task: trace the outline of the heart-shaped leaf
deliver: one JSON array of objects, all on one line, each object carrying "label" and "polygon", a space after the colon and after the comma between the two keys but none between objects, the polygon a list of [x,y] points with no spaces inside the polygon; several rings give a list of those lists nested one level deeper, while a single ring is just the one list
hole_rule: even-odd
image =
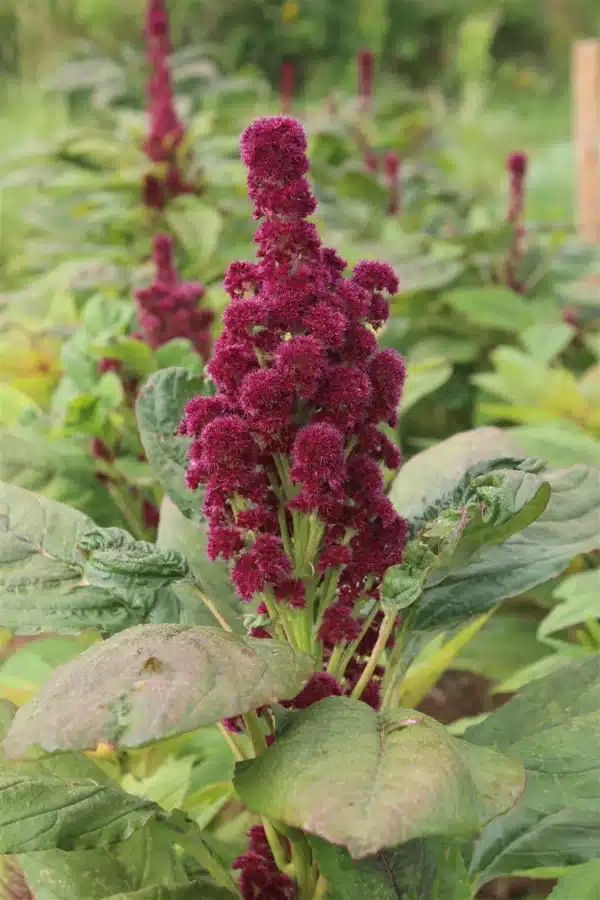
[{"label": "heart-shaped leaf", "polygon": [[94,749],[101,741],[121,747],[133,747],[192,730],[282,699],[292,699],[300,691],[312,672],[312,660],[283,642],[235,636],[218,628],[175,625],[146,625],[132,628],[90,648],[76,659],[56,670],[36,698],[18,711],[3,747],[11,755],[20,755],[28,746],[37,745],[50,752],[61,749]]},{"label": "heart-shaped leaf", "polygon": [[471,900],[472,895],[465,865],[458,849],[448,842],[435,839],[409,841],[401,846],[379,851],[377,854],[360,861],[353,860],[344,848],[330,844],[314,836],[309,839],[321,871],[329,882],[328,900],[416,900]]},{"label": "heart-shaped leaf", "polygon": [[521,764],[480,746],[476,754],[466,742],[452,737],[443,726],[420,713],[404,709],[392,717],[380,715],[360,701],[337,697],[324,700],[299,713],[265,754],[252,761],[238,764],[235,784],[237,792],[250,810],[299,828],[347,848],[356,860],[416,838],[440,835],[468,835],[480,829],[488,821],[510,808],[523,790],[524,780]]},{"label": "heart-shaped leaf", "polygon": [[481,873],[481,882],[492,878],[542,867],[558,867],[577,864],[596,858],[600,837],[600,761],[597,750],[600,739],[600,655],[596,654],[564,666],[550,675],[530,683],[508,704],[488,716],[484,722],[466,731],[465,738],[478,746],[490,746],[521,760],[527,772],[527,786],[523,795],[509,812],[489,825],[478,840],[472,863],[472,871]]}]

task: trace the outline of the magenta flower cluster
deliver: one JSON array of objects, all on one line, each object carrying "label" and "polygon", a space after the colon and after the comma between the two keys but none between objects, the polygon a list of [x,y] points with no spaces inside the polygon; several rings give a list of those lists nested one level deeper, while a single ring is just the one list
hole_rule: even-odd
[{"label": "magenta flower cluster", "polygon": [[233,863],[233,869],[241,871],[239,885],[243,900],[294,900],[297,896],[297,887],[295,882],[287,875],[278,869],[266,836],[265,829],[260,825],[251,826],[248,834],[249,840],[249,846],[247,852],[236,859]]},{"label": "magenta flower cluster", "polygon": [[154,165],[153,171],[145,176],[143,196],[145,204],[153,209],[162,210],[169,200],[179,195],[194,192],[195,187],[186,177],[182,169],[182,146],[186,133],[185,125],[180,119],[175,108],[169,60],[171,50],[168,19],[165,0],[150,0],[147,12],[145,35],[147,46],[147,55],[151,71],[147,87],[147,98],[149,117],[149,129],[143,150]]},{"label": "magenta flower cluster", "polygon": [[174,264],[172,239],[169,235],[161,233],[155,236],[153,243],[153,258],[155,266],[155,280],[148,286],[137,290],[135,294],[142,339],[152,348],[158,348],[174,338],[188,338],[197,351],[205,359],[209,358],[211,347],[211,335],[210,328],[214,318],[213,311],[198,305],[205,292],[204,285],[198,282],[180,281]]},{"label": "magenta flower cluster", "polygon": [[[321,244],[315,225],[307,221],[317,205],[307,180],[306,137],[300,125],[289,117],[257,119],[241,137],[242,158],[248,170],[247,184],[257,220],[258,263],[233,262],[224,282],[231,301],[224,314],[224,329],[207,370],[218,389],[215,396],[194,398],[188,405],[180,430],[193,439],[189,454],[188,487],[205,486],[204,510],[209,520],[209,556],[232,560],[232,575],[239,597],[248,602],[259,597],[263,613],[271,601],[294,611],[307,605],[306,586],[309,579],[318,597],[328,594],[324,609],[313,603],[315,630],[326,647],[358,639],[366,625],[359,611],[366,598],[376,598],[384,572],[402,559],[407,527],[385,495],[381,464],[393,469],[401,463],[398,449],[379,428],[384,423],[394,426],[405,377],[405,362],[393,349],[378,350],[376,332],[389,317],[388,295],[397,292],[398,280],[388,264],[365,261],[356,264],[350,277],[344,277],[345,261]],[[306,558],[297,558],[300,545]]]},{"label": "magenta flower cluster", "polygon": [[526,153],[522,151],[514,151],[507,157],[506,166],[509,176],[509,193],[507,217],[507,221],[513,225],[513,241],[509,253],[506,265],[506,284],[517,293],[523,293],[524,286],[518,276],[517,272],[523,253],[523,240],[525,233],[522,222],[525,208],[525,190],[528,165],[528,158]]}]

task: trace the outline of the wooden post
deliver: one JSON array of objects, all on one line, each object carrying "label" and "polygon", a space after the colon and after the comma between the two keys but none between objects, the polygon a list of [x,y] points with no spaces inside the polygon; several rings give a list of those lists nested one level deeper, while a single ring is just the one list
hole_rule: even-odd
[{"label": "wooden post", "polygon": [[600,40],[596,39],[577,40],[573,47],[572,82],[574,113],[573,121],[576,173],[576,223],[580,238],[587,243],[600,244],[599,209],[599,161],[598,144],[600,137]]}]

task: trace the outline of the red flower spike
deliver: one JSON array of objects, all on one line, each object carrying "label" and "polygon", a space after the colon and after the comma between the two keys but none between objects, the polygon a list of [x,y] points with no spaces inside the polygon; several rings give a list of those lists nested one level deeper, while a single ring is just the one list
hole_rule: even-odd
[{"label": "red flower spike", "polygon": [[387,185],[389,193],[389,198],[387,212],[389,216],[398,215],[401,211],[400,178],[400,158],[398,154],[394,152],[390,152],[386,155],[385,162],[385,168]]},{"label": "red flower spike", "polygon": [[185,138],[186,130],[176,111],[171,80],[169,57],[171,50],[168,15],[165,0],[149,0],[145,27],[146,49],[151,72],[147,84],[147,97],[149,128],[143,149],[151,162],[166,168],[166,174],[149,173],[145,176],[142,197],[144,202],[150,209],[162,211],[169,200],[181,194],[194,193],[196,189],[186,178],[181,170],[180,150]]},{"label": "red flower spike", "polygon": [[286,115],[291,112],[293,98],[295,86],[295,64],[291,61],[287,60],[282,62],[280,72],[279,93],[280,91],[280,101],[282,113]]},{"label": "red flower spike", "polygon": [[361,49],[358,54],[358,91],[359,101],[363,108],[370,110],[372,105],[373,95],[374,67],[375,56],[373,52],[367,49]]},{"label": "red flower spike", "polygon": [[519,278],[517,272],[523,253],[523,240],[525,232],[522,223],[525,206],[525,180],[529,164],[527,154],[522,151],[515,151],[508,155],[506,162],[506,167],[509,174],[509,195],[507,217],[507,221],[513,224],[513,242],[509,252],[505,267],[505,279],[507,286],[518,293],[523,293],[524,287]]},{"label": "red flower spike", "polygon": [[204,483],[211,552],[232,560],[232,577],[239,597],[248,602],[267,591],[277,604],[301,611],[305,605],[304,579],[286,552],[299,538],[294,528],[308,526],[302,515],[311,514],[309,569],[317,578],[317,591],[334,569],[340,585],[317,625],[327,654],[338,642],[356,640],[362,633],[365,619],[353,610],[361,596],[377,589],[386,568],[401,561],[407,528],[383,492],[379,463],[399,465],[399,451],[380,430],[380,425],[393,419],[404,381],[404,362],[394,351],[379,351],[374,331],[389,315],[386,295],[398,291],[398,280],[387,264],[361,261],[349,278],[344,276],[346,262],[331,249],[322,247],[315,225],[307,220],[317,206],[307,179],[306,137],[299,123],[285,116],[257,119],[242,135],[241,150],[256,218],[261,220],[255,236],[258,261],[232,263],[224,283],[231,299],[208,371],[218,390],[214,398],[197,398],[189,403],[180,430],[191,438],[187,481],[191,489]]},{"label": "red flower spike", "polygon": [[154,282],[147,287],[138,289],[135,293],[142,338],[151,348],[157,348],[175,338],[188,338],[197,351],[206,359],[210,353],[211,341],[210,328],[215,314],[211,310],[198,308],[198,302],[204,296],[205,288],[201,283],[179,281],[174,264],[172,238],[165,234],[159,234],[154,238],[153,257],[156,272]]}]

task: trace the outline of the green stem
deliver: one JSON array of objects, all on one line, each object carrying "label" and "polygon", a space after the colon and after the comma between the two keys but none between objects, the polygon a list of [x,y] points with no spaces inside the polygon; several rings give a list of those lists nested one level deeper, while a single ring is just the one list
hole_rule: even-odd
[{"label": "green stem", "polygon": [[241,899],[241,894],[237,884],[231,874],[206,843],[198,826],[178,810],[163,821],[163,825],[167,828],[173,841],[198,861],[201,865],[212,877],[216,884],[228,890],[236,897]]},{"label": "green stem", "polygon": [[291,840],[292,863],[293,865],[295,878],[298,884],[299,890],[299,896],[298,900],[312,900],[312,862],[310,850],[303,835]]},{"label": "green stem", "polygon": [[595,648],[598,649],[600,648],[600,624],[597,620],[593,619],[588,619],[586,622],[586,627],[590,636],[595,644]]},{"label": "green stem", "polygon": [[263,817],[262,821],[266,836],[274,858],[277,865],[280,871],[284,871],[288,864],[287,854],[282,840],[275,828],[267,818]]},{"label": "green stem", "polygon": [[266,750],[266,741],[256,712],[252,711],[243,715],[243,719],[252,744],[255,756],[259,756]]},{"label": "green stem", "polygon": [[226,620],[217,608],[214,603],[198,586],[195,582],[188,582],[194,585],[203,603],[225,631],[230,632],[233,631]]},{"label": "green stem", "polygon": [[383,651],[394,628],[396,617],[396,611],[387,611],[384,617],[375,646],[364,670],[351,695],[353,699],[360,699],[362,693],[373,674],[378,663],[380,655]]},{"label": "green stem", "polygon": [[327,881],[321,873],[318,879],[315,890],[314,895],[314,900],[321,900],[326,896],[329,886]]},{"label": "green stem", "polygon": [[237,761],[242,761],[247,758],[245,753],[239,742],[233,734],[227,730],[222,723],[218,723],[218,727],[221,733]]}]

